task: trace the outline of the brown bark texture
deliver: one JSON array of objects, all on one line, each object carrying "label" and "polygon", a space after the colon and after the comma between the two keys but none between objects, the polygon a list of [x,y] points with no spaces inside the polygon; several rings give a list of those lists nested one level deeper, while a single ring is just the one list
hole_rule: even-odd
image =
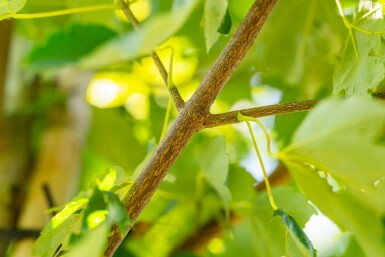
[{"label": "brown bark texture", "polygon": [[[251,7],[247,15],[207,75],[191,98],[180,111],[175,121],[154,153],[145,166],[139,177],[135,181],[132,187],[124,200],[125,205],[133,223],[147,204],[170,168],[173,164],[194,133],[204,128],[207,121],[211,116],[209,111],[212,104],[219,93],[240,63],[248,50],[252,45],[258,33],[262,28],[273,8],[278,0],[257,0]],[[105,256],[112,256],[127,234],[131,227],[129,227],[122,235],[115,227],[112,235],[109,239],[108,249],[105,252]]]}]

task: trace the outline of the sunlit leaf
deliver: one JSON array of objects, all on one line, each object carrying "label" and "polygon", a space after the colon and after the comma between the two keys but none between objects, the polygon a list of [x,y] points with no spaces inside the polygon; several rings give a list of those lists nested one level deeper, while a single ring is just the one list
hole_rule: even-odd
[{"label": "sunlit leaf", "polygon": [[26,0],[1,0],[0,3],[0,20],[1,20],[8,17],[11,14],[17,13],[19,11],[25,6],[26,2]]},{"label": "sunlit leaf", "polygon": [[88,228],[93,229],[95,228],[104,222],[108,213],[108,211],[106,210],[97,210],[87,215],[87,224]]},{"label": "sunlit leaf", "polygon": [[98,186],[100,190],[106,191],[110,190],[115,186],[119,185],[125,182],[125,174],[124,170],[120,167],[118,166],[114,166],[109,168],[108,172]]},{"label": "sunlit leaf", "polygon": [[353,23],[353,25],[365,31],[359,31],[353,27],[353,37],[349,34],[344,47],[341,53],[335,70],[333,82],[334,86],[334,93],[344,92],[346,95],[361,94],[366,94],[369,90],[374,91],[385,76],[385,62],[383,57],[385,50],[383,35],[370,32],[378,32],[385,31],[385,23],[381,6],[378,2],[366,1],[360,1]]},{"label": "sunlit leaf", "polygon": [[204,8],[204,16],[203,20],[204,28],[204,32],[206,43],[206,47],[207,53],[212,46],[218,39],[220,34],[218,30],[221,26],[223,21],[226,14],[228,4],[228,0],[206,0]]},{"label": "sunlit leaf", "polygon": [[26,60],[27,64],[37,69],[54,68],[75,63],[77,61],[82,57],[90,53],[99,45],[116,36],[115,32],[101,25],[93,25],[73,24],[64,30],[59,30],[52,34],[46,42],[33,48]]},{"label": "sunlit leaf", "polygon": [[354,97],[349,99],[331,99],[319,105],[305,120],[295,134],[292,144],[285,149],[281,155],[299,185],[312,202],[318,206],[322,212],[328,216],[342,228],[351,231],[368,256],[385,253],[385,249],[382,239],[385,230],[381,225],[381,216],[385,209],[384,191],[375,186],[375,182],[385,176],[384,167],[378,164],[383,162],[385,154],[385,147],[374,143],[385,123],[385,110],[382,104],[367,98]]},{"label": "sunlit leaf", "polygon": [[45,227],[41,233],[41,236],[37,240],[35,244],[32,252],[33,256],[48,257],[52,257],[56,251],[61,245],[65,245],[69,240],[69,236],[74,232],[80,230],[81,220],[84,215],[78,214],[73,214],[57,226],[54,226],[52,221]]},{"label": "sunlit leaf", "polygon": [[169,13],[156,15],[144,22],[140,29],[113,39],[102,45],[81,61],[80,66],[83,67],[98,67],[113,64],[147,55],[162,43],[176,33],[186,21],[199,0],[188,1],[186,0],[179,0],[174,2],[173,8]]},{"label": "sunlit leaf", "polygon": [[75,200],[68,203],[64,208],[64,209],[54,216],[51,221],[54,227],[58,226],[67,219],[73,214],[79,210],[85,207],[88,202],[88,199],[86,198],[82,198]]},{"label": "sunlit leaf", "polygon": [[102,191],[99,190],[96,186],[93,190],[91,195],[87,206],[84,210],[84,214],[85,218],[82,225],[84,230],[86,231],[92,228],[92,224],[94,226],[97,221],[92,220],[88,220],[88,217],[97,211],[104,211],[108,209],[108,203],[106,200],[105,196]]}]

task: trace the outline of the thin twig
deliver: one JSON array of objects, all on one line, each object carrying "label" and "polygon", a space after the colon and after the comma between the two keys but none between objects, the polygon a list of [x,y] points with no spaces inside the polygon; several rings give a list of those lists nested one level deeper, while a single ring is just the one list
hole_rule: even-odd
[{"label": "thin twig", "polygon": [[313,108],[318,102],[318,100],[309,100],[303,101],[286,103],[280,104],[270,105],[247,109],[234,111],[229,112],[220,114],[213,114],[208,117],[204,127],[209,128],[231,124],[239,123],[240,122],[237,118],[237,113],[239,112],[243,115],[252,117],[257,118],[268,116],[290,113],[301,112],[309,110]]},{"label": "thin twig", "polygon": [[[52,191],[50,189],[49,185],[46,183],[45,182],[42,186],[42,189],[46,199],[49,209],[52,209],[57,206],[56,205],[54,200],[53,198]],[[56,215],[57,213],[56,211],[52,211],[51,214],[52,217]]]},{"label": "thin twig", "polygon": [[[173,100],[177,109],[180,110],[184,107],[184,101],[177,88],[178,87],[170,87],[168,84],[168,73],[165,68],[157,53],[155,51],[151,51],[151,56],[163,80],[166,85]],[[136,30],[137,30],[141,29],[139,27],[140,23],[132,12],[128,4],[123,0],[118,0],[118,4],[121,5],[123,11],[125,15],[130,22]]]},{"label": "thin twig", "polygon": [[[242,115],[257,118],[291,113],[302,112],[310,110],[316,106],[316,104],[320,102],[317,98],[312,100],[300,101],[278,104],[264,106],[246,109],[233,111],[225,113],[217,114],[212,114],[208,116],[206,121],[204,125],[206,129],[225,125],[238,123],[240,122],[237,118],[237,114],[239,111]],[[375,93],[371,95],[376,99],[385,100],[385,93]]]}]

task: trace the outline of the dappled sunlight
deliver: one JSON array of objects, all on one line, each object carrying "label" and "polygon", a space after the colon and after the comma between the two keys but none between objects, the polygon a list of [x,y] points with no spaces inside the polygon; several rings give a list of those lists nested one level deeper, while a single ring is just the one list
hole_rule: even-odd
[{"label": "dappled sunlight", "polygon": [[138,78],[134,75],[129,74],[121,72],[101,72],[94,75],[94,76],[89,83],[86,96],[88,103],[97,107],[102,108],[110,108],[124,105],[130,95],[134,93],[139,92],[143,94],[148,94],[148,86]]},{"label": "dappled sunlight", "polygon": [[[135,13],[136,18],[141,22],[150,16],[152,9],[152,8],[151,4],[149,0],[140,0],[136,1],[132,2],[134,3],[130,3],[130,8],[133,13]],[[117,18],[123,21],[129,22],[124,13],[122,10],[117,10],[118,11],[115,11]]]},{"label": "dappled sunlight", "polygon": [[207,247],[208,251],[212,254],[217,255],[225,253],[225,244],[223,239],[219,238],[213,238]]},{"label": "dappled sunlight", "polygon": [[125,107],[128,112],[133,115],[136,119],[140,120],[144,120],[148,118],[150,108],[149,103],[148,96],[142,93],[134,93],[130,95],[129,95],[125,103]]},{"label": "dappled sunlight", "polygon": [[87,216],[87,224],[89,229],[91,229],[95,228],[105,221],[106,217],[107,216],[109,212],[106,210],[99,210],[93,212]]},{"label": "dappled sunlight", "polygon": [[347,246],[348,241],[347,235],[342,232],[334,223],[318,210],[319,215],[313,215],[310,219],[306,224],[304,230],[313,243],[315,247],[318,251],[318,256],[337,256],[343,252]]},{"label": "dappled sunlight", "polygon": [[196,80],[192,80],[182,85],[184,86],[178,87],[179,91],[182,96],[186,101],[191,98],[195,91],[199,86],[200,85],[200,81]]},{"label": "dappled sunlight", "polygon": [[[165,67],[168,72],[170,60],[170,49],[166,47],[173,47],[174,51],[173,68],[173,74],[172,78],[174,83],[179,86],[191,80],[196,71],[198,60],[196,56],[193,51],[187,51],[194,47],[187,38],[181,37],[173,37],[168,40],[160,46],[157,52]],[[158,70],[151,57],[145,57],[138,62],[133,65],[133,72],[142,78],[143,80],[152,85],[160,85],[164,86],[164,82]],[[163,90],[165,91],[167,95],[167,91]]]}]

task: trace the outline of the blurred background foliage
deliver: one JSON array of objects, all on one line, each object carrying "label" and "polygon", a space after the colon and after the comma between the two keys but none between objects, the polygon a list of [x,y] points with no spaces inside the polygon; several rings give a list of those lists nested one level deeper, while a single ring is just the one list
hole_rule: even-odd
[{"label": "blurred background foliage", "polygon": [[[144,54],[131,53],[134,49],[141,53],[150,50],[139,44],[132,48],[126,44],[138,35],[120,10],[103,10],[46,18],[4,20],[0,22],[1,75],[0,160],[0,225],[1,233],[0,256],[29,256],[35,235],[27,235],[27,230],[40,231],[49,219],[47,196],[43,194],[42,186],[47,184],[56,206],[62,206],[81,189],[87,188],[93,178],[102,174],[111,166],[117,165],[123,168],[127,177],[135,178],[146,159],[160,141],[168,99],[168,91],[152,59]],[[285,229],[278,218],[273,217],[261,180],[260,170],[244,125],[233,125],[204,130],[194,136],[173,167],[115,256],[250,256],[273,257],[285,255]],[[348,34],[335,2],[331,0],[280,0],[249,53],[212,106],[212,113],[220,113],[236,109],[309,99],[323,98],[332,94],[334,69]],[[168,68],[170,60],[170,50],[164,47],[172,46],[174,50],[173,67],[173,81],[186,101],[192,95],[247,12],[254,0],[222,1],[231,18],[232,26],[228,35],[214,34],[216,40],[208,50],[205,30],[209,21],[202,16],[212,17],[216,10],[205,7],[205,1],[194,1],[190,9],[182,6],[172,14],[173,0],[138,0],[131,4],[133,12],[151,34],[144,45],[161,42],[157,47],[160,58]],[[338,227],[321,215],[291,180],[284,165],[264,154],[266,165],[270,173],[281,174],[273,191],[279,205],[296,218],[300,226],[305,227],[320,256],[364,256],[364,246],[343,227]],[[278,151],[287,147],[307,113],[297,113],[262,119],[273,138],[274,149]],[[74,0],[54,1],[28,0],[20,13],[28,14],[99,5],[106,5],[106,1]],[[359,1],[341,0],[346,17],[351,20]],[[156,18],[176,27],[168,32],[166,27],[157,27]],[[263,134],[258,132],[257,137],[263,150],[265,143]],[[170,123],[178,114],[173,107]],[[161,38],[170,33],[166,41]]]}]

